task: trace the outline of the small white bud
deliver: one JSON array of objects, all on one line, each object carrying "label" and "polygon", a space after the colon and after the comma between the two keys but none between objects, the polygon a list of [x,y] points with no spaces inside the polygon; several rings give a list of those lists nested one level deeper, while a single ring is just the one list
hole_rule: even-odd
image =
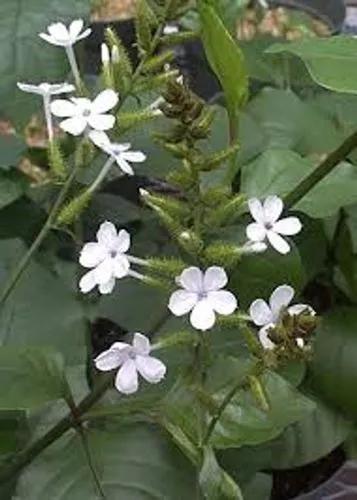
[{"label": "small white bud", "polygon": [[118,63],[120,59],[119,50],[117,46],[115,44],[112,48],[111,55],[113,65],[114,64]]},{"label": "small white bud", "polygon": [[101,45],[101,60],[103,65],[106,66],[109,64],[110,60],[110,53],[107,44],[103,43]]}]

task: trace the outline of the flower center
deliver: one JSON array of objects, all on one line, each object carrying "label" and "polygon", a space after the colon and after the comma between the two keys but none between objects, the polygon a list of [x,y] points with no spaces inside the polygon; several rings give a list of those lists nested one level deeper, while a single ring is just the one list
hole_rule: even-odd
[{"label": "flower center", "polygon": [[207,292],[205,291],[200,291],[198,294],[199,301],[200,300],[202,300],[207,298]]},{"label": "flower center", "polygon": [[82,113],[83,116],[85,117],[89,117],[91,113],[90,109],[84,109]]},{"label": "flower center", "polygon": [[110,250],[110,251],[109,253],[111,258],[115,258],[117,255],[117,251],[115,250]]},{"label": "flower center", "polygon": [[273,224],[270,222],[266,222],[265,224],[265,228],[268,230],[272,230],[273,228]]}]

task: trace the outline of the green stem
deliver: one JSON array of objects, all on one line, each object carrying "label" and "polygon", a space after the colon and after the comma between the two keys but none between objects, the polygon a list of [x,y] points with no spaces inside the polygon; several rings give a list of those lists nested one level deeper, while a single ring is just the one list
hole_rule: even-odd
[{"label": "green stem", "polygon": [[9,296],[27,267],[33,255],[37,250],[51,229],[61,206],[66,197],[69,190],[76,176],[77,168],[74,168],[59,192],[58,196],[49,213],[46,221],[33,243],[17,265],[6,284],[0,296],[0,305],[3,305]]},{"label": "green stem", "polygon": [[288,209],[295,205],[312,189],[337,166],[342,161],[357,147],[357,130],[347,138],[338,148],[328,155],[328,157],[319,165],[292,190],[285,198],[285,204]]}]

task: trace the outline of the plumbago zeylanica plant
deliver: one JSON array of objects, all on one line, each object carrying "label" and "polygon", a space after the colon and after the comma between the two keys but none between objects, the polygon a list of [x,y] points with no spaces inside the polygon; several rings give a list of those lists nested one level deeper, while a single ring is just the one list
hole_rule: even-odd
[{"label": "plumbago zeylanica plant", "polygon": [[[289,431],[323,412],[307,389],[300,387],[308,363],[314,355],[314,334],[320,320],[311,305],[300,303],[295,285],[303,280],[293,266],[299,261],[294,238],[304,238],[303,216],[289,212],[355,147],[356,137],[352,136],[285,194],[240,189],[247,183],[239,175],[237,164],[242,143],[238,138],[243,109],[248,97],[248,79],[243,54],[222,23],[211,2],[198,1],[203,43],[210,63],[224,90],[227,113],[206,103],[191,91],[185,79],[171,65],[174,55],[170,47],[196,34],[168,29],[166,24],[182,15],[191,2],[172,0],[147,2],[137,1],[136,30],[139,62],[135,69],[115,31],[108,28],[102,50],[102,75],[94,86],[83,79],[75,54],[76,44],[92,34],[80,18],[66,24],[55,20],[40,33],[44,50],[65,50],[74,83],[18,82],[19,91],[36,94],[42,101],[47,128],[50,175],[45,198],[51,200],[37,237],[24,254],[22,247],[8,246],[12,259],[22,254],[4,283],[1,297],[2,319],[7,338],[27,329],[33,321],[46,337],[22,335],[14,347],[4,345],[0,352],[1,381],[6,393],[1,399],[2,419],[10,425],[16,443],[0,462],[1,498],[32,499],[164,499],[201,498],[214,499],[269,498],[270,477],[261,473],[276,450],[283,455]],[[134,208],[126,201],[96,218],[94,206],[110,186],[124,185],[144,168],[155,171],[157,145],[165,151],[167,181],[139,183],[140,208]],[[144,152],[136,146],[137,131],[159,120],[165,125],[156,131]],[[32,292],[24,313],[16,305],[26,288]],[[214,146],[217,125],[226,135],[226,145]],[[118,320],[105,330],[98,326],[102,317]],[[50,250],[61,241],[64,254],[60,260]],[[138,230],[138,211],[144,215]],[[53,271],[41,271],[46,262]]]}]

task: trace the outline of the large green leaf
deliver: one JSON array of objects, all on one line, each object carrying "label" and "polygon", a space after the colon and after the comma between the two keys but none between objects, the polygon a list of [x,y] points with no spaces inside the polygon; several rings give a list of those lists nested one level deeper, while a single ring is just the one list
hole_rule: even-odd
[{"label": "large green leaf", "polygon": [[318,330],[314,351],[314,357],[312,367],[314,389],[333,405],[356,419],[357,413],[357,400],[355,395],[357,380],[357,367],[356,363],[357,355],[357,338],[356,334],[357,314],[357,309],[353,308],[341,308],[336,310],[324,317]]},{"label": "large green leaf", "polygon": [[247,98],[248,90],[248,77],[245,65],[243,54],[239,47],[227,30],[214,8],[215,3],[210,0],[199,0],[198,4],[202,28],[202,39],[207,57],[223,88],[227,103],[228,112],[231,120],[233,120],[237,117],[238,111]]},{"label": "large green leaf", "polygon": [[[137,425],[132,426],[123,425],[113,427],[111,431],[107,430],[91,429],[88,434],[89,447],[106,500],[146,500],[150,499],[165,500],[180,500],[193,497],[195,490],[195,477],[190,465],[175,447],[159,432],[155,428]],[[31,464],[24,472],[20,478],[16,492],[18,500],[38,500],[42,499],[61,500],[95,500],[99,497],[94,486],[92,476],[78,435],[71,431],[54,444]]]},{"label": "large green leaf", "polygon": [[292,149],[301,154],[316,154],[329,152],[339,145],[341,139],[334,122],[326,111],[300,99],[294,92],[290,91],[266,88],[247,104],[246,111],[263,130],[269,148]]},{"label": "large green leaf", "polygon": [[[269,149],[255,160],[243,168],[242,181],[242,190],[250,197],[264,197],[270,194],[276,194],[284,197],[298,185],[300,181],[310,173],[314,167],[311,161],[290,150],[278,149]],[[356,167],[348,163],[341,163],[293,207],[315,218],[321,218],[333,215],[342,207],[357,203],[357,171]]]},{"label": "large green leaf", "polygon": [[305,282],[305,278],[304,271],[298,250],[293,246],[291,252],[282,259],[280,255],[274,250],[270,250],[258,255],[247,256],[238,266],[233,274],[230,287],[238,297],[240,304],[242,308],[248,308],[252,301],[258,298],[262,298],[267,299],[275,288],[284,283],[293,286],[297,292],[302,288]]},{"label": "large green leaf", "polygon": [[0,169],[8,169],[9,167],[13,167],[17,165],[20,159],[22,154],[26,148],[26,143],[19,137],[15,135],[0,135]]},{"label": "large green leaf", "polygon": [[20,119],[23,123],[35,109],[41,109],[41,102],[39,97],[26,94],[18,90],[16,86],[17,81],[32,82],[63,80],[68,72],[68,67],[65,63],[65,54],[62,48],[51,46],[38,37],[38,32],[45,31],[50,23],[62,20],[67,21],[80,17],[84,17],[89,14],[90,0],[68,0],[61,2],[54,0],[30,0],[25,2],[21,0],[2,0],[0,6],[0,40],[2,51],[2,56],[0,66],[0,93],[1,97],[0,112],[13,118]]},{"label": "large green leaf", "polygon": [[[43,266],[33,260],[3,307],[0,312],[0,340],[3,345],[32,346],[50,346],[62,353],[65,358],[66,362],[76,364],[85,358],[85,334],[87,326],[83,310],[80,303],[71,289],[65,285],[60,277],[53,274]],[[25,247],[19,240],[2,240],[0,247],[0,282],[4,285],[10,273],[26,251]],[[72,280],[76,277],[72,276]]]},{"label": "large green leaf", "polygon": [[23,195],[28,185],[27,181],[24,175],[19,172],[14,170],[8,171],[0,170],[0,209],[11,203]]},{"label": "large green leaf", "polygon": [[48,349],[30,348],[22,349],[11,347],[0,347],[0,383],[2,387],[11,387],[11,390],[4,391],[0,400],[0,409],[27,409],[38,406],[48,401],[58,399],[65,396],[66,386],[63,369],[63,360],[60,355],[54,351]]},{"label": "large green leaf", "polygon": [[351,93],[357,93],[357,41],[354,37],[346,36],[337,36],[328,38],[309,38],[287,44],[275,44],[266,51],[271,54],[276,54],[287,52],[295,55],[303,60],[313,79],[320,85],[333,91]]},{"label": "large green leaf", "polygon": [[[278,436],[289,425],[307,416],[314,408],[314,403],[300,393],[281,377],[274,372],[268,372],[261,378],[269,404],[269,410],[266,411],[258,407],[251,393],[245,390],[238,391],[224,410],[214,430],[211,442],[214,447],[222,449],[262,443]],[[221,403],[225,394],[221,392],[215,396],[217,404]]]},{"label": "large green leaf", "polygon": [[266,445],[271,451],[271,457],[267,467],[275,469],[289,469],[302,466],[316,461],[328,454],[345,440],[351,428],[351,424],[340,414],[331,409],[320,401],[315,400],[316,408],[304,418],[290,426],[273,442]]}]

